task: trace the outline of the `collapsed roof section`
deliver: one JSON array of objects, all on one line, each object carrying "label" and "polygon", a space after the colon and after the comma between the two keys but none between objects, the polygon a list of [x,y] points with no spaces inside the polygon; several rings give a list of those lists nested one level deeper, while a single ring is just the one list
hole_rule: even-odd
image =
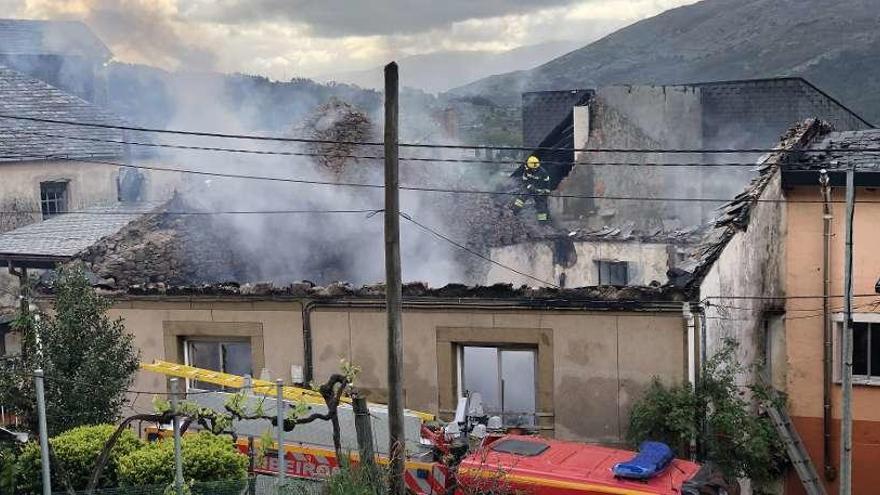
[{"label": "collapsed roof section", "polygon": [[[452,284],[433,289],[422,282],[404,284],[402,293],[405,300],[468,300],[501,301],[518,300],[525,306],[570,307],[617,309],[632,309],[646,303],[665,303],[680,306],[686,299],[684,291],[671,287],[616,287],[606,286],[566,289],[522,287],[514,287],[510,284],[497,284],[489,286],[469,286],[461,284]],[[198,297],[239,297],[259,299],[317,299],[321,300],[356,299],[385,301],[385,284],[375,284],[358,287],[342,282],[319,286],[307,281],[277,287],[271,283],[239,284],[234,282],[181,286],[154,283],[130,286],[124,290],[110,292],[119,297],[163,296]]]},{"label": "collapsed roof section", "polygon": [[810,119],[790,129],[782,138],[775,151],[767,156],[759,165],[757,169],[758,174],[743,191],[731,201],[719,208],[720,214],[714,222],[714,226],[705,236],[704,240],[697,248],[689,270],[694,273],[688,287],[696,288],[702,281],[731,239],[739,232],[748,228],[753,210],[775,173],[803,160],[806,155],[802,151],[811,147],[812,141],[830,132],[830,127],[827,123],[814,119]]},{"label": "collapsed roof section", "polygon": [[61,214],[41,222],[30,224],[0,235],[0,261],[19,267],[38,268],[53,268],[56,263],[65,262],[77,257],[105,239],[112,237],[160,206],[158,203],[141,203],[137,204],[120,204],[104,207],[91,207],[78,212]]}]

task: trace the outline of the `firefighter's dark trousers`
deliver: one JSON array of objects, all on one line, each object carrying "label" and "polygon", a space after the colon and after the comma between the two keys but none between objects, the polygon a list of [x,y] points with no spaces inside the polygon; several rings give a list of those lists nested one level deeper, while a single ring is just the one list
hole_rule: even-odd
[{"label": "firefighter's dark trousers", "polygon": [[513,210],[517,213],[523,209],[530,198],[534,201],[538,221],[543,222],[548,221],[549,219],[548,196],[546,194],[528,193],[517,196],[512,205]]}]

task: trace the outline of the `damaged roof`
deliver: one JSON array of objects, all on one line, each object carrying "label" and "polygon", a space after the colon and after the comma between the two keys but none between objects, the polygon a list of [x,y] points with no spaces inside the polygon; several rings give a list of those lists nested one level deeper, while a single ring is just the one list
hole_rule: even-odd
[{"label": "damaged roof", "polygon": [[581,229],[570,232],[567,236],[574,241],[642,242],[647,243],[678,244],[688,244],[697,242],[703,234],[703,225],[669,231],[661,229],[645,230],[636,229],[633,222],[628,222],[619,227],[606,226],[597,230],[591,230]]},{"label": "damaged roof", "polygon": [[[565,289],[549,288],[515,287],[510,284],[497,284],[489,286],[469,286],[461,284],[451,284],[438,288],[432,288],[423,283],[417,282],[403,284],[402,293],[405,300],[433,299],[476,300],[518,300],[543,305],[579,307],[590,308],[594,302],[596,307],[630,309],[652,303],[674,303],[675,308],[686,299],[684,292],[673,287],[619,287],[605,286]],[[188,297],[211,296],[221,297],[314,299],[319,300],[350,299],[385,300],[385,284],[366,285],[359,288],[342,282],[319,286],[307,281],[277,287],[270,283],[245,284],[229,283],[178,286],[156,283],[129,286],[126,290],[112,292],[117,296],[179,296]]]},{"label": "damaged roof", "polygon": [[712,229],[707,232],[705,238],[696,249],[694,258],[690,263],[693,274],[688,283],[691,288],[699,284],[735,234],[747,228],[754,208],[777,170],[802,159],[806,155],[801,151],[810,147],[810,143],[818,137],[829,132],[830,128],[827,123],[814,119],[810,119],[790,129],[782,138],[775,151],[756,165],[757,176],[751,180],[746,189],[729,202],[719,207],[719,215],[714,222]]},{"label": "damaged roof", "polygon": [[0,235],[0,260],[11,261],[20,266],[53,267],[55,263],[68,260],[85,251],[98,242],[117,233],[136,220],[141,218],[158,207],[158,203],[142,203],[138,204],[119,204],[111,206],[86,208],[80,211],[57,215],[44,221],[30,224]]},{"label": "damaged roof", "polygon": [[111,58],[112,54],[108,47],[83,23],[78,21],[59,21],[12,19],[0,19],[0,55],[52,55],[79,56],[87,58],[95,58],[105,61]]},{"label": "damaged roof", "polygon": [[818,138],[807,148],[814,152],[806,153],[785,163],[783,167],[783,186],[808,185],[813,186],[818,185],[819,173],[823,169],[828,171],[832,186],[845,186],[845,171],[854,168],[856,185],[869,186],[880,186],[880,151],[856,153],[851,150],[864,149],[880,150],[880,129],[870,129],[857,131],[829,132]]},{"label": "damaged roof", "polygon": [[[118,130],[66,125],[14,119],[0,117],[0,161],[22,161],[67,158],[81,159],[124,156],[122,144],[94,141],[89,139],[122,141],[122,133]],[[113,125],[122,125],[121,119],[93,104],[26,75],[0,65],[0,115],[54,120],[83,122]]]}]

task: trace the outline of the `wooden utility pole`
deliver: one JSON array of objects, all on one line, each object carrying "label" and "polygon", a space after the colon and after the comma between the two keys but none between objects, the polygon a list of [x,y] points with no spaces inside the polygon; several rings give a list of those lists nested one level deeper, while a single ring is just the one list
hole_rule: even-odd
[{"label": "wooden utility pole", "polygon": [[375,454],[373,442],[373,435],[370,411],[365,398],[359,394],[352,396],[352,405],[355,418],[355,427],[360,459],[360,466],[368,470],[370,476],[374,476],[375,462]]},{"label": "wooden utility pole", "polygon": [[394,61],[384,67],[385,89],[385,123],[384,142],[385,164],[385,247],[386,283],[386,303],[388,338],[388,407],[390,468],[389,493],[393,495],[405,495],[404,465],[405,443],[403,419],[402,371],[403,348],[401,326],[401,274],[399,228],[398,119],[398,66]]},{"label": "wooden utility pole", "polygon": [[840,495],[852,495],[852,383],[853,361],[853,341],[852,308],[853,286],[853,225],[855,196],[854,177],[855,169],[854,164],[847,172],[845,250],[845,262],[844,273],[845,277],[844,296],[843,355],[844,361],[842,383],[841,459],[840,474]]}]

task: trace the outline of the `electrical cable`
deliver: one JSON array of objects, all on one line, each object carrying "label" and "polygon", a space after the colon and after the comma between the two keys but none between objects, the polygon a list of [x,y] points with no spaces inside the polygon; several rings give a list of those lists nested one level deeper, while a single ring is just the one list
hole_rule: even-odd
[{"label": "electrical cable", "polygon": [[[97,159],[75,158],[64,156],[47,155],[43,156],[31,155],[18,155],[25,158],[53,159],[85,163],[109,165],[124,168],[180,173],[222,178],[227,178],[270,181],[303,184],[361,188],[384,189],[384,185],[378,184],[327,181],[265,176],[249,174],[238,174],[202,171],[192,169],[159,167],[146,165],[136,165]],[[725,204],[731,202],[731,198],[690,198],[668,197],[624,196],[612,196],[565,194],[550,194],[547,198],[566,198],[620,201],[662,202],[705,203]],[[502,196],[519,196],[523,193],[519,191],[468,190],[434,187],[408,186],[403,185],[398,188],[403,191],[413,191],[456,194],[472,194]],[[825,204],[824,200],[794,200],[759,198],[751,198],[749,202],[762,203],[789,204]],[[880,201],[864,201],[856,200],[856,204],[874,204]],[[833,200],[829,203],[845,203],[845,200]]]},{"label": "electrical cable", "polygon": [[[364,214],[377,213],[383,211],[380,207],[371,209],[315,210],[221,210],[195,211],[155,211],[164,215],[179,216],[202,216],[225,215],[255,215],[294,214]],[[122,210],[100,211],[75,210],[55,213],[50,216],[53,217],[72,215],[140,215],[151,213],[150,211]],[[10,210],[4,211],[0,210],[0,214],[26,214],[33,215],[42,214],[42,211],[32,210]]]},{"label": "electrical cable", "polygon": [[[384,142],[360,141],[328,140],[292,137],[238,134],[150,128],[145,127],[84,122],[0,114],[0,118],[16,120],[85,127],[154,133],[245,140],[329,144],[376,146],[384,146]],[[774,153],[787,153],[792,150],[757,148],[733,149],[651,149],[637,148],[619,149],[535,147],[483,145],[424,144],[419,143],[399,143],[399,147],[414,148],[456,149],[514,151],[556,151],[616,153],[666,153],[685,154]],[[850,153],[869,152],[880,152],[880,148],[827,148],[819,150],[797,150],[797,152],[817,153],[834,152]]]},{"label": "electrical cable", "polygon": [[430,227],[417,221],[407,214],[400,213],[401,217],[423,230],[470,254],[504,269],[517,274],[549,286],[555,288],[559,289],[559,286],[551,282],[546,281],[524,272],[518,270],[483,255],[477,251],[473,250]]},{"label": "electrical cable", "polygon": [[[282,156],[320,157],[371,160],[383,161],[385,156],[336,153],[304,152],[270,150],[257,150],[253,149],[183,145],[163,143],[150,143],[126,140],[117,140],[65,135],[41,132],[16,130],[15,134],[22,134],[71,140],[148,147],[175,149],[195,151],[225,152],[229,153]],[[577,167],[592,166],[633,166],[670,168],[687,167],[706,167],[710,168],[725,167],[758,167],[761,163],[751,162],[725,162],[715,163],[693,162],[671,163],[649,162],[584,162],[543,160],[541,163],[545,165],[560,165]],[[523,160],[506,160],[465,158],[400,157],[399,161],[414,162],[513,165],[523,165]],[[14,155],[0,158],[15,158]]]}]

